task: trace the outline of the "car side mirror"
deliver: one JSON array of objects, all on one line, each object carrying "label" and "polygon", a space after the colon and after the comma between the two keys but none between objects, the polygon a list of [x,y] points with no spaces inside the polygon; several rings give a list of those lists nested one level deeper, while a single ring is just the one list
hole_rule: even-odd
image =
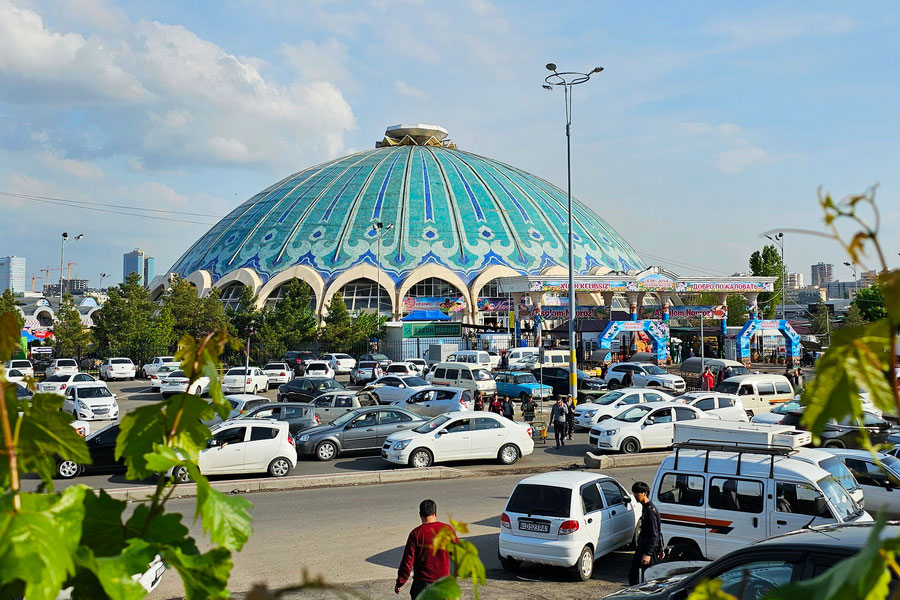
[{"label": "car side mirror", "polygon": [[654,419],[650,418],[649,418],[644,422],[645,426],[649,426],[655,424],[655,423]]},{"label": "car side mirror", "polygon": [[447,433],[447,431],[446,429],[442,429],[437,432],[437,435],[443,435]]},{"label": "car side mirror", "polygon": [[208,448],[217,447],[221,445],[219,440],[215,439],[211,439],[207,441],[207,446]]},{"label": "car side mirror", "polygon": [[629,504],[632,502],[632,498],[631,497],[626,495],[625,497],[624,495],[624,502],[625,504]]}]

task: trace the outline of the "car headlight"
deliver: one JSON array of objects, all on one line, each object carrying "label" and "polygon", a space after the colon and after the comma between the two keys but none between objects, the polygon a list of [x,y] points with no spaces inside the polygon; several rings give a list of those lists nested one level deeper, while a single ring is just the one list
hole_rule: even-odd
[{"label": "car headlight", "polygon": [[392,450],[396,451],[400,451],[404,449],[410,444],[411,440],[405,440],[394,443]]},{"label": "car headlight", "polygon": [[604,433],[607,436],[612,436],[618,433],[621,430],[618,428],[614,429],[605,430]]},{"label": "car headlight", "polygon": [[669,387],[673,388],[675,387],[675,383],[672,381],[664,381],[663,384],[665,387]]},{"label": "car headlight", "polygon": [[584,417],[590,418],[596,414],[597,410],[589,410],[591,411],[586,411],[581,415]]},{"label": "car headlight", "polygon": [[310,437],[310,435],[309,434],[305,434],[298,437],[297,440],[301,442],[305,442],[309,441]]}]

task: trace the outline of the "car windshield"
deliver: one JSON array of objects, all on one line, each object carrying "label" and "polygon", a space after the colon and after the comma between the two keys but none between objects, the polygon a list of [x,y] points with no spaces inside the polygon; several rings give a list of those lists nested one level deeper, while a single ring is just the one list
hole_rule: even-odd
[{"label": "car windshield", "polygon": [[403,377],[402,380],[407,386],[416,387],[425,386],[429,385],[427,381],[419,377],[415,376]]},{"label": "car windshield", "polygon": [[745,375],[749,375],[749,370],[744,366],[732,366],[732,376]]},{"label": "car windshield", "polygon": [[853,491],[860,488],[858,483],[850,471],[841,460],[836,457],[831,457],[819,463],[819,466],[825,470],[830,474],[848,491]]},{"label": "car windshield", "polygon": [[473,379],[476,381],[486,381],[492,379],[491,374],[487,370],[483,369],[473,369],[472,371]]},{"label": "car windshield", "polygon": [[607,405],[612,404],[624,396],[626,393],[618,391],[612,391],[604,394],[596,398],[592,399],[592,403],[596,404]]},{"label": "car windshield", "polygon": [[389,360],[387,356],[382,354],[371,354],[372,359],[376,360],[377,361],[382,361]]},{"label": "car windshield", "polygon": [[780,405],[772,409],[771,412],[777,414],[785,414],[789,411],[802,409],[800,403],[796,401],[791,401]]},{"label": "car windshield", "polygon": [[359,369],[370,369],[374,368],[377,364],[376,362],[368,361],[364,361],[359,363]]},{"label": "car windshield", "polygon": [[225,375],[227,376],[232,375],[243,375],[245,374],[245,370],[242,366],[241,368],[232,368],[227,371]]},{"label": "car windshield", "polygon": [[658,366],[650,364],[643,367],[646,372],[652,375],[664,375],[668,372]]},{"label": "car windshield", "polygon": [[328,364],[324,362],[309,362],[307,369],[310,370],[328,370]]},{"label": "car windshield", "polygon": [[428,433],[433,431],[440,427],[450,420],[451,417],[444,415],[439,415],[412,430],[417,433]]},{"label": "car windshield", "polygon": [[883,455],[885,454],[879,456],[882,464],[890,473],[895,479],[900,479],[900,459],[892,455]]},{"label": "car windshield", "polygon": [[360,414],[359,412],[355,411],[349,411],[351,412],[346,412],[330,422],[330,425],[337,426],[342,426]]},{"label": "car windshield", "polygon": [[577,377],[580,379],[593,379],[593,376],[590,375],[583,371],[576,369]]},{"label": "car windshield", "polygon": [[130,359],[124,358],[122,359],[113,359],[111,360],[111,364],[132,364]]},{"label": "car windshield", "polygon": [[855,503],[844,488],[838,482],[835,478],[830,475],[818,481],[818,485],[837,513],[838,518],[842,521],[846,521],[855,517],[864,510]]},{"label": "car windshield", "polygon": [[57,366],[62,367],[76,367],[77,365],[75,361],[70,359],[63,359],[57,361]]},{"label": "car windshield", "polygon": [[78,397],[83,399],[106,398],[113,396],[106,387],[85,387],[78,389]]},{"label": "car windshield", "polygon": [[317,387],[318,390],[337,389],[343,389],[343,386],[332,379],[328,379],[321,382]]},{"label": "car windshield", "polygon": [[175,358],[171,356],[166,356],[168,357],[160,357],[160,360],[163,362],[175,362]]},{"label": "car windshield", "polygon": [[637,405],[639,406],[634,406],[627,409],[615,416],[614,419],[620,421],[630,423],[635,423],[644,417],[651,409],[649,407]]},{"label": "car windshield", "polygon": [[723,381],[716,387],[716,391],[723,393],[732,394],[736,394],[739,387],[739,383],[735,382]]},{"label": "car windshield", "polygon": [[526,374],[522,375],[517,375],[514,380],[516,384],[533,384],[538,383],[536,378],[531,374]]},{"label": "car windshield", "polygon": [[516,487],[507,504],[506,511],[523,514],[568,518],[570,511],[572,489],[548,485],[528,484],[520,484]]}]

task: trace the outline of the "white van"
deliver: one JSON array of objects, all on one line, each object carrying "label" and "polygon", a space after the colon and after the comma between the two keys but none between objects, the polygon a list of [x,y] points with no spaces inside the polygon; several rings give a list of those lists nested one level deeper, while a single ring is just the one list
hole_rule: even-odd
[{"label": "white van", "polygon": [[535,368],[540,367],[563,367],[568,368],[569,360],[569,350],[545,350],[543,353],[543,358],[541,361],[539,352],[539,362],[535,364]]},{"label": "white van", "polygon": [[753,374],[730,377],[718,384],[715,391],[735,395],[739,397],[750,418],[757,414],[769,412],[773,406],[794,399],[794,391],[788,379],[782,375],[772,374]]},{"label": "white van", "polygon": [[491,371],[492,365],[491,357],[487,351],[479,350],[459,350],[447,358],[448,362],[454,362],[476,364]]},{"label": "white van", "polygon": [[507,353],[509,360],[509,369],[514,370],[531,369],[534,362],[536,362],[539,351],[538,347],[519,347],[510,349]]},{"label": "white van", "polygon": [[432,372],[432,385],[457,387],[469,390],[474,394],[479,391],[483,396],[493,396],[497,394],[497,386],[489,370],[476,364],[456,362],[444,362],[436,365]]},{"label": "white van", "polygon": [[[677,442],[673,453],[664,459],[657,472],[650,495],[660,512],[662,532],[671,560],[715,559],[755,541],[810,526],[834,523],[869,522],[873,519],[853,499],[833,475],[808,459],[807,450],[781,445],[743,444],[739,441],[695,441]],[[722,427],[721,439],[734,438],[734,432]],[[751,424],[739,424],[742,430],[765,429]],[[771,426],[780,431],[791,428]]]}]

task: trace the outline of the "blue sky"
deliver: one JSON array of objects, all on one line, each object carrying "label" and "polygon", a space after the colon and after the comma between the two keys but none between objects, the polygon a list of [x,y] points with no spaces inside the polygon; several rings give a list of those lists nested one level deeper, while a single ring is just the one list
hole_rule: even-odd
[{"label": "blue sky", "polygon": [[[563,96],[540,89],[547,61],[575,71],[604,65],[605,71],[576,90],[574,107],[573,190],[632,242],[648,263],[664,265],[678,272],[716,275],[745,270],[748,253],[761,246],[760,232],[781,227],[822,228],[815,194],[819,185],[839,198],[879,183],[883,245],[894,268],[900,263],[900,115],[900,7],[891,2],[869,2],[857,7],[835,2],[754,3],[470,2],[207,2],[175,3],[0,0],[0,191],[196,214],[154,213],[188,222],[141,218],[132,208],[112,208],[125,214],[89,211],[0,195],[0,255],[25,255],[29,274],[59,262],[59,232],[86,233],[67,253],[77,275],[97,281],[100,271],[120,280],[122,253],[139,246],[157,258],[157,272],[167,267],[222,214],[259,190],[301,168],[372,145],[392,123],[423,122],[443,125],[461,148],[507,162],[564,186]],[[786,237],[786,263],[809,280],[809,265],[820,260],[834,263],[842,280],[851,278],[840,248],[831,242],[789,233]]]}]

